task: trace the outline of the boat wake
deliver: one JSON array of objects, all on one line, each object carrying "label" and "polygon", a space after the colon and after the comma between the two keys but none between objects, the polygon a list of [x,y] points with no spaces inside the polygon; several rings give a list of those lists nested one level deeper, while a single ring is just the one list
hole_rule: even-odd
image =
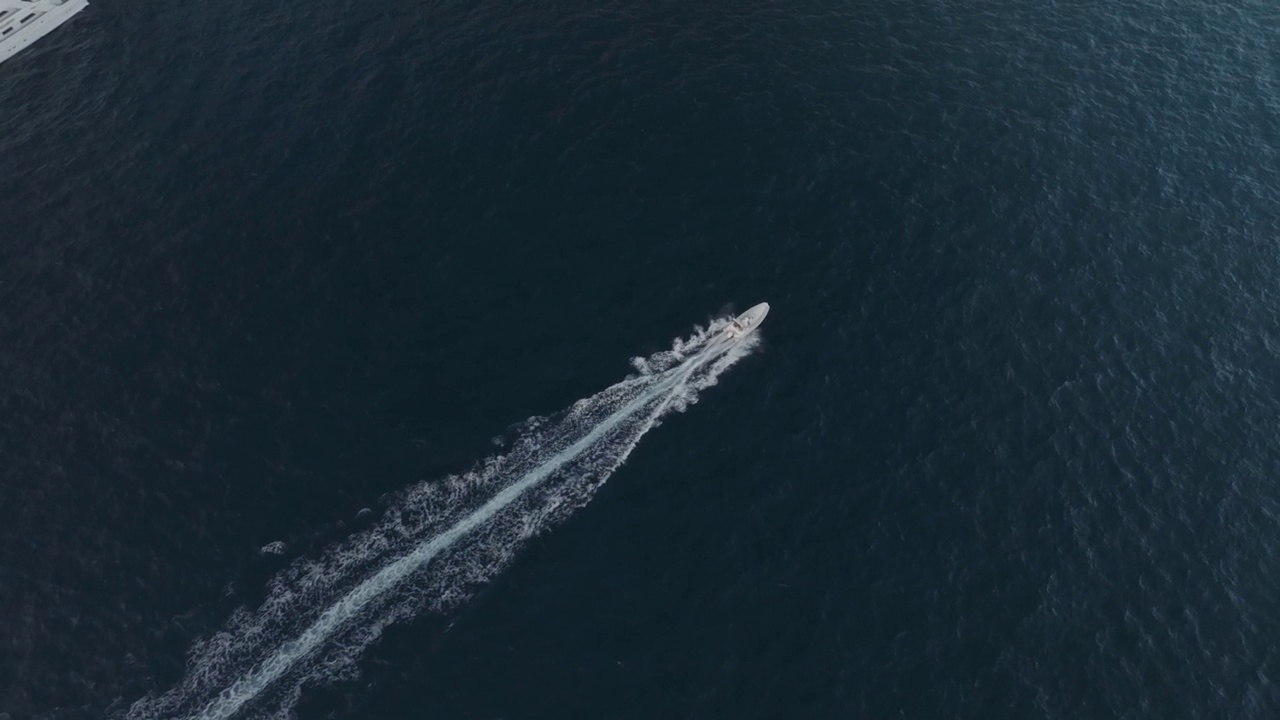
[{"label": "boat wake", "polygon": [[413,486],[395,497],[378,523],[328,549],[320,558],[299,560],[271,580],[265,601],[256,609],[240,608],[223,629],[191,648],[185,679],[169,691],[137,700],[127,712],[127,720],[258,718],[290,717],[304,686],[354,678],[359,655],[389,624],[427,610],[448,611],[507,564],[527,539],[561,521],[585,504],[660,418],[696,402],[698,392],[714,384],[721,373],[751,351],[758,339],[753,335],[726,343],[721,332],[730,321],[723,319],[674,342],[671,350],[632,360],[637,373],[553,416],[532,418],[521,424],[507,453],[487,459],[467,473]]}]

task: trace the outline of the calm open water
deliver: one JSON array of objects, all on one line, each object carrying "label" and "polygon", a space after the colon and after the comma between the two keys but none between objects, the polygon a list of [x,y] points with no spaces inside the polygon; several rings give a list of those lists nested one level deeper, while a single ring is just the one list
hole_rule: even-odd
[{"label": "calm open water", "polygon": [[554,414],[633,373],[627,359],[656,352],[710,319],[766,299],[773,305],[760,345],[688,409],[650,432],[587,506],[518,550],[514,563],[454,609],[395,624],[358,656],[359,678],[305,686],[298,718],[1272,718],[1280,716],[1280,245],[1280,10],[1264,0],[767,2],[176,2],[97,0],[70,24],[0,67],[0,718],[113,718],[180,683],[193,642],[220,630],[235,607],[260,603],[276,570],[360,532],[394,493],[491,456],[490,438],[529,416]]}]

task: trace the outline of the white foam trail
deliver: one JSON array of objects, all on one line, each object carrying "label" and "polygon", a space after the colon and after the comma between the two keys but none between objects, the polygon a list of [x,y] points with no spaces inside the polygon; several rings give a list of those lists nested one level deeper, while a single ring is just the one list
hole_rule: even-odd
[{"label": "white foam trail", "polygon": [[345,540],[318,560],[300,560],[273,579],[265,602],[256,610],[239,609],[223,631],[193,647],[186,678],[168,693],[136,701],[127,714],[130,720],[176,719],[224,720],[235,717],[288,717],[304,684],[353,677],[358,656],[390,623],[428,608],[443,610],[455,605],[509,561],[523,541],[580,508],[663,415],[696,402],[697,391],[714,384],[720,373],[749,352],[755,343],[754,335],[732,346],[717,340],[724,318],[673,345],[674,349],[632,362],[640,372],[550,418],[533,418],[523,424],[509,453],[489,459],[472,472],[411,488],[393,501],[378,526]]}]

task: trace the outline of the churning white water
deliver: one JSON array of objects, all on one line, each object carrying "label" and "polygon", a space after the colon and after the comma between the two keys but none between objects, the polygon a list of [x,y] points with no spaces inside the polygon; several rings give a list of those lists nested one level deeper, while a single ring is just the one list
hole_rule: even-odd
[{"label": "churning white water", "polygon": [[242,608],[232,616],[223,630],[193,646],[185,679],[166,693],[137,700],[127,713],[130,720],[181,718],[288,717],[305,685],[352,677],[360,654],[390,623],[426,610],[448,610],[507,564],[527,539],[560,521],[585,504],[661,417],[696,402],[698,391],[713,385],[723,371],[747,354],[757,341],[754,335],[732,344],[719,337],[728,320],[721,320],[685,339],[676,339],[671,350],[632,360],[637,373],[553,416],[523,422],[509,452],[485,460],[470,472],[413,486],[394,500],[378,524],[335,545],[318,559],[299,560],[272,579],[265,602],[255,609]]}]

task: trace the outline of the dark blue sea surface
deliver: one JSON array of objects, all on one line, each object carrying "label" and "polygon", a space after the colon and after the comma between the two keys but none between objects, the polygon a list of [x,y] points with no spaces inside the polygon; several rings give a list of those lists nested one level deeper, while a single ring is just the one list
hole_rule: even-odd
[{"label": "dark blue sea surface", "polygon": [[262,603],[272,574],[361,530],[404,488],[459,472],[496,452],[489,439],[531,416],[552,415],[634,373],[628,359],[661,350],[711,319],[769,300],[761,344],[688,409],[651,430],[587,505],[520,548],[515,561],[456,608],[393,624],[359,656],[358,678],[305,686],[297,718],[1280,718],[1280,9],[1262,0],[903,1],[587,2],[126,2],[96,0],[81,16],[0,67],[0,718],[115,718],[182,681],[193,643],[222,629],[234,608]]}]

